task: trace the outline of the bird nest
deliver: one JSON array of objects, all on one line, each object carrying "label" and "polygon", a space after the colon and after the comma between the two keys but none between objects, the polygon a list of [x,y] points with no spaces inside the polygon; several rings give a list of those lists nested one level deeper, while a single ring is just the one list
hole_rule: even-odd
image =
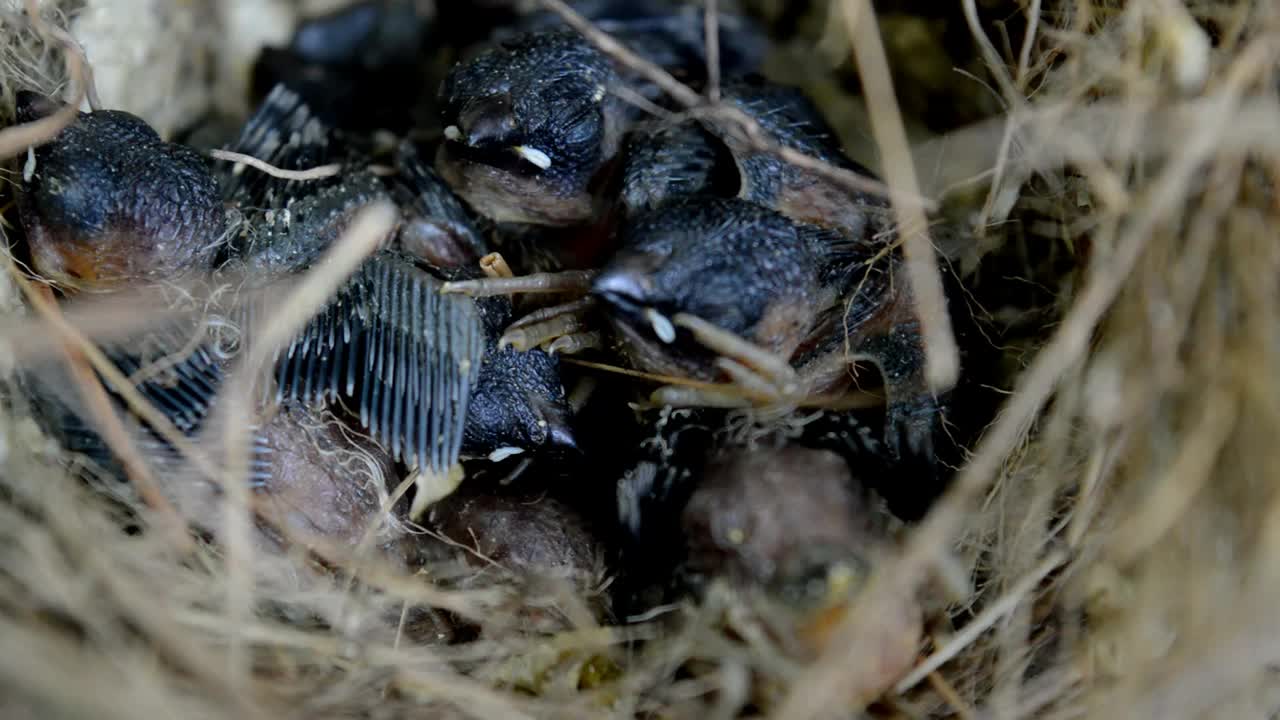
[{"label": "bird nest", "polygon": [[[259,552],[244,513],[226,512],[221,533],[194,536],[127,485],[105,493],[37,429],[22,391],[6,382],[0,432],[0,704],[7,717],[613,717],[983,717],[1274,717],[1280,706],[1275,598],[1280,596],[1280,442],[1280,194],[1280,8],[1265,0],[960,0],[952,6],[837,1],[751,4],[779,32],[770,74],[806,86],[856,157],[879,169],[893,190],[930,199],[955,233],[935,233],[935,246],[965,290],[948,301],[967,309],[985,348],[973,413],[988,419],[940,497],[902,527],[902,541],[849,602],[816,656],[792,661],[766,618],[747,619],[739,593],[724,589],[640,616],[598,623],[593,601],[559,586],[517,587],[443,560],[409,575],[381,565],[366,543],[347,547],[279,542],[277,552]],[[41,2],[42,22],[32,23],[15,1],[0,6],[0,119],[9,125],[17,88],[76,97],[92,67],[103,106],[131,109],[166,133],[211,110],[236,114],[256,47],[285,38],[300,8],[293,2]],[[91,339],[24,302],[25,274],[11,261],[0,279],[5,370],[58,361],[60,349]],[[907,595],[919,597],[928,622],[908,669],[883,683],[880,650]],[[18,231],[12,200],[27,150],[48,129],[11,127],[1,132],[3,231],[12,242]],[[938,306],[932,306],[932,363],[954,361]],[[380,476],[362,458],[335,458],[363,478]],[[618,568],[604,568],[591,589],[602,593]],[[885,48],[858,41],[877,29]]]}]

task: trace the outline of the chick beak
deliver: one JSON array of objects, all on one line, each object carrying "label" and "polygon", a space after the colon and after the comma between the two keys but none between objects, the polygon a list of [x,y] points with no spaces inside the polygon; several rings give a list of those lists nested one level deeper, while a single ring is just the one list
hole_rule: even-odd
[{"label": "chick beak", "polygon": [[53,114],[59,109],[59,103],[52,99],[33,91],[23,90],[17,92],[15,97],[16,115],[19,122],[31,122]]},{"label": "chick beak", "polygon": [[592,293],[614,304],[622,304],[638,306],[646,304],[645,300],[650,292],[652,283],[643,271],[637,268],[624,266],[607,269],[598,276],[593,284]]},{"label": "chick beak", "polygon": [[517,128],[511,101],[508,95],[496,95],[483,98],[469,105],[459,116],[460,133],[458,139],[471,147],[490,145],[507,145],[507,141]]},{"label": "chick beak", "polygon": [[567,422],[561,421],[548,421],[545,443],[548,449],[569,453],[577,453],[581,452],[573,433]]}]

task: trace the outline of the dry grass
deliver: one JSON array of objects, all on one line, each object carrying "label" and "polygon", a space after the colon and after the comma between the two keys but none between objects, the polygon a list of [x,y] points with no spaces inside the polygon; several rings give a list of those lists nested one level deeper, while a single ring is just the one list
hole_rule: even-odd
[{"label": "dry grass", "polygon": [[[361,548],[332,548],[311,537],[286,553],[257,552],[247,541],[252,523],[247,493],[228,492],[220,542],[183,547],[165,533],[124,531],[157,525],[157,513],[117,484],[107,494],[68,475],[54,446],[37,432],[20,391],[8,384],[0,436],[0,713],[7,717],[484,717],[715,716],[825,717],[849,705],[845,687],[862,677],[877,623],[903,593],[920,592],[934,615],[918,668],[870,710],[899,717],[1273,717],[1280,708],[1280,618],[1272,601],[1280,592],[1280,293],[1280,9],[1266,0],[1138,0],[1124,5],[1086,0],[962,3],[976,49],[965,70],[986,68],[972,94],[1003,106],[1005,116],[915,145],[913,169],[891,147],[881,154],[891,189],[941,200],[950,215],[972,221],[974,232],[946,250],[967,277],[980,312],[989,340],[1001,346],[1009,396],[948,492],[874,576],[825,656],[808,665],[788,659],[764,630],[743,619],[745,599],[728,592],[621,627],[597,627],[577,599],[554,587],[531,594],[502,585],[459,588],[451,563],[412,577]],[[10,117],[14,87],[67,88],[61,48],[6,24],[0,34],[0,116]],[[0,275],[6,315],[0,342],[5,368],[48,361],[58,342],[23,342],[42,327]],[[485,628],[476,641],[432,643],[430,619],[446,612]],[[550,603],[570,620],[552,633],[531,632],[515,610]],[[317,276],[300,286],[279,322],[296,323],[334,277]],[[68,324],[85,332],[115,315],[139,323],[123,299],[107,310],[68,312]],[[6,185],[22,171],[20,158],[3,172]],[[719,629],[725,617],[735,618],[735,636]],[[904,104],[904,127],[919,127]],[[1031,303],[1022,288],[1044,287]]]}]

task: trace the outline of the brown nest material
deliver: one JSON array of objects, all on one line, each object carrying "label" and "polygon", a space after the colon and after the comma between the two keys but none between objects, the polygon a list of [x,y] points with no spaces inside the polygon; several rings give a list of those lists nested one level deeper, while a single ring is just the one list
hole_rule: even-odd
[{"label": "brown nest material", "polygon": [[[1280,618],[1273,599],[1280,596],[1280,216],[1280,7],[1268,0],[1039,0],[896,4],[833,0],[800,13],[783,3],[756,3],[779,26],[778,76],[803,79],[857,155],[876,162],[901,197],[927,196],[969,232],[937,242],[969,290],[963,298],[998,357],[994,381],[1004,403],[941,499],[916,523],[839,616],[821,653],[804,663],[786,659],[771,628],[742,620],[745,599],[727,590],[626,623],[597,625],[592,596],[609,578],[588,583],[513,584],[456,537],[412,576],[386,558],[372,532],[352,550],[311,543],[253,543],[253,520],[230,491],[216,531],[178,542],[166,507],[149,506],[123,485],[106,494],[70,471],[30,417],[22,391],[7,382],[0,425],[0,710],[5,717],[850,717],[859,713],[908,718],[1273,717],[1280,708]],[[70,45],[52,31],[97,2],[45,2],[46,29],[29,25],[12,2],[0,15],[0,118],[11,119],[15,87],[61,93],[83,76]],[[878,697],[852,692],[877,672],[878,644],[906,594],[917,593],[931,618],[912,670]],[[28,309],[9,273],[0,276],[5,369],[48,362],[66,337]],[[0,133],[6,204],[31,137]],[[380,492],[350,502],[387,513],[397,499]],[[903,221],[923,227],[920,205],[901,204]],[[947,374],[950,349],[939,340],[936,373]],[[934,307],[932,331],[945,340],[947,323]],[[4,231],[12,236],[15,216],[5,204]],[[217,52],[216,36],[190,52]],[[919,233],[910,253],[928,256]]]}]

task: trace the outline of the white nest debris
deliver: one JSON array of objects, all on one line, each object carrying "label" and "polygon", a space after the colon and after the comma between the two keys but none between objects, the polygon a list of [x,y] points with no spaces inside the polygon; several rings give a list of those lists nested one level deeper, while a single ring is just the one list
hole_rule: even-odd
[{"label": "white nest debris", "polygon": [[237,116],[247,112],[248,92],[253,66],[262,47],[283,45],[288,42],[299,15],[297,3],[286,0],[227,0],[216,3],[221,28],[219,54],[219,80],[214,95],[214,104],[220,110]]},{"label": "white nest debris", "polygon": [[212,3],[203,1],[174,2],[170,0],[90,0],[74,15],[69,30],[84,48],[93,69],[96,88],[105,107],[129,111],[145,119],[166,137],[192,122],[209,108],[211,71],[209,66],[218,40],[215,24],[211,22]]},{"label": "white nest debris", "polygon": [[75,13],[69,30],[82,45],[94,69],[96,85],[104,106],[126,110],[144,118],[166,137],[196,121],[203,114],[212,110],[235,116],[248,112],[248,91],[254,63],[263,47],[286,44],[299,18],[349,5],[352,0],[86,0],[82,9]]}]

